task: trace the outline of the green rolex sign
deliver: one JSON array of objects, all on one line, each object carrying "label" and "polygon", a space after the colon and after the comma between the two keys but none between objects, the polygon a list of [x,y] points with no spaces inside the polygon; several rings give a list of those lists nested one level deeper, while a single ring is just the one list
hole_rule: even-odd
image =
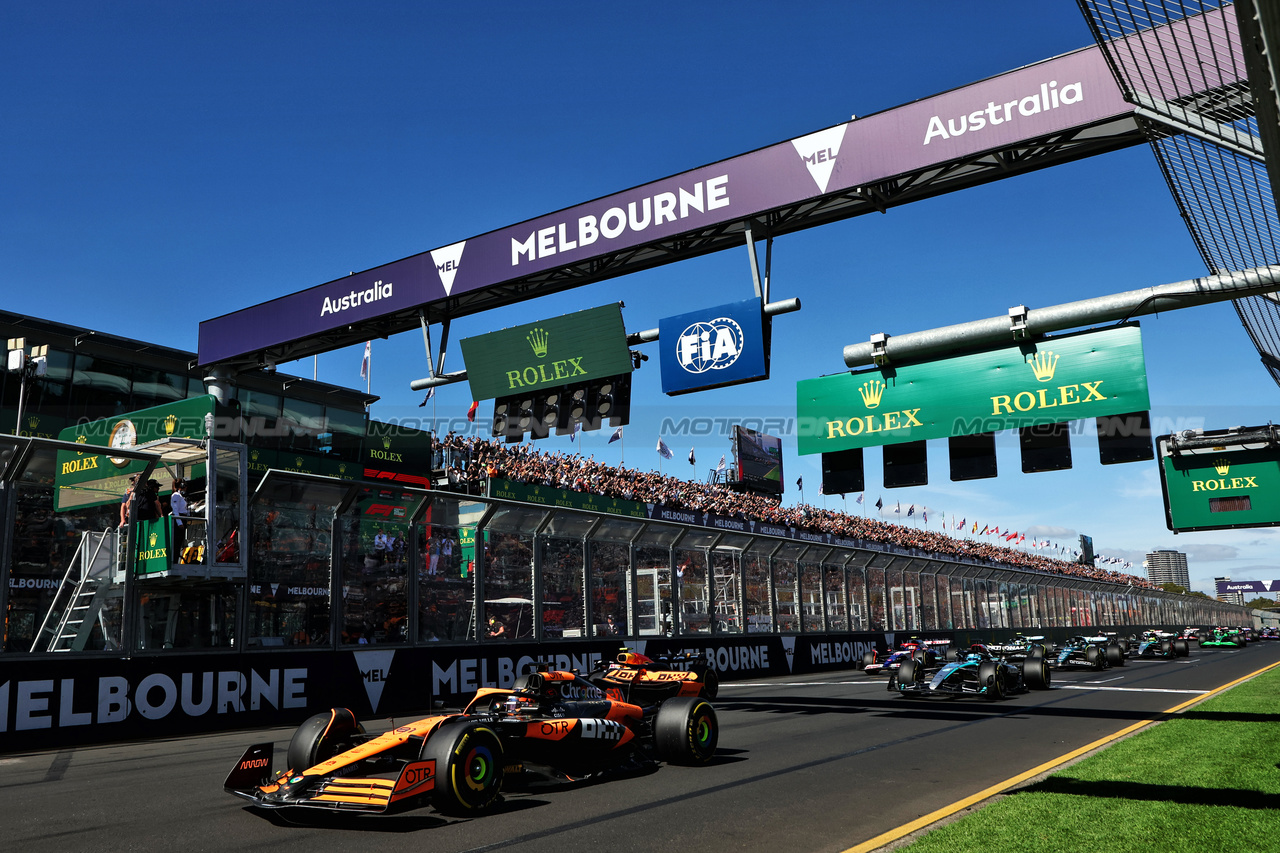
[{"label": "green rolex sign", "polygon": [[1018,344],[954,358],[803,380],[797,384],[797,407],[800,429],[798,448],[801,455],[1002,430],[1147,410],[1150,406],[1140,332],[1136,324]]},{"label": "green rolex sign", "polygon": [[1161,481],[1165,499],[1167,527],[1172,531],[1179,532],[1280,525],[1280,449],[1273,447],[1223,447],[1173,455],[1168,450],[1168,435],[1157,439],[1160,449]]},{"label": "green rolex sign", "polygon": [[616,303],[461,340],[468,379],[475,400],[494,399],[548,388],[577,384],[590,379],[630,373],[632,366],[620,304]]}]

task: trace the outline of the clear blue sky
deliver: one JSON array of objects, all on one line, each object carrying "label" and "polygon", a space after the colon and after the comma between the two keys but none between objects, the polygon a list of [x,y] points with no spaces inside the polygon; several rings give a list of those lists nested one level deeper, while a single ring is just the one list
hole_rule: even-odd
[{"label": "clear blue sky", "polygon": [[[506,225],[952,88],[1091,44],[1085,21],[1074,2],[764,3],[583,3],[68,2],[0,3],[0,200],[0,304],[6,309],[195,350],[198,321]],[[800,297],[804,310],[775,320],[773,374],[767,382],[676,398],[662,396],[656,356],[637,374],[632,423],[626,430],[625,464],[657,468],[655,444],[664,421],[794,417],[796,380],[842,370],[841,349],[876,332],[901,333],[1004,314],[1011,305],[1044,306],[1205,275],[1149,149],[1141,147],[777,239],[774,244],[773,297]],[[1155,464],[1101,467],[1090,428],[1074,440],[1072,471],[1022,475],[1014,436],[1000,437],[998,479],[950,483],[944,444],[932,443],[929,487],[882,490],[879,450],[867,451],[868,501],[930,509],[930,527],[943,513],[1070,543],[1084,531],[1100,552],[1135,562],[1155,547],[1187,551],[1194,588],[1211,591],[1211,578],[1280,579],[1272,529],[1178,535],[1166,531]],[[1170,313],[1142,320],[1155,427],[1257,425],[1271,419],[1276,392],[1229,304]],[[622,299],[631,331],[656,327],[661,317],[752,295],[744,249],[650,271],[454,323],[453,339]],[[417,333],[373,343],[374,418],[462,417],[471,399],[465,384],[443,389],[426,409],[407,385],[428,371]],[[728,437],[667,434],[676,456],[663,470],[702,478],[728,448]],[[819,458],[795,456],[795,436],[785,430],[787,503],[800,500],[795,478],[804,476],[807,501],[821,505]],[[320,380],[359,387],[360,350],[354,347],[318,358]],[[616,462],[619,445],[606,446],[607,432],[584,436],[583,451]],[[281,370],[311,376],[311,360]],[[464,368],[455,343],[446,368]],[[577,449],[553,437],[544,446]]]}]

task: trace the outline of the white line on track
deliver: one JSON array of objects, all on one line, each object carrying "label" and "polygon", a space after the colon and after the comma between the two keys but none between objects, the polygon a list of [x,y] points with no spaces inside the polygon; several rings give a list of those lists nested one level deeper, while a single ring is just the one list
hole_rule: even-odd
[{"label": "white line on track", "polygon": [[1211,691],[1206,690],[1188,689],[1133,688],[1121,687],[1111,687],[1095,686],[1089,682],[1084,684],[1062,685],[1053,685],[1051,689],[1101,690],[1123,692],[1156,693],[1201,695]]}]

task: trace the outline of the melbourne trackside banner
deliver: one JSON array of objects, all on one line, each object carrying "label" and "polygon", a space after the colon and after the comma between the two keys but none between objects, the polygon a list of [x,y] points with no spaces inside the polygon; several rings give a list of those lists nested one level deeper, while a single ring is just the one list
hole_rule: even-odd
[{"label": "melbourne trackside banner", "polygon": [[[1112,122],[1132,115],[1098,49],[1091,47],[875,114],[860,118],[457,242],[202,322],[199,331],[199,361],[202,366],[247,356],[269,347],[302,340],[369,320],[395,317],[407,327],[416,324],[418,307],[556,271],[686,235],[694,239],[762,214],[807,201],[840,194],[964,158]],[[261,282],[264,289],[279,290],[282,283]]]},{"label": "melbourne trackside banner", "polygon": [[1140,332],[1136,324],[1008,346],[948,359],[802,380],[797,385],[797,407],[800,430],[798,446],[801,455],[919,440],[956,436],[1143,411],[1150,407]]},{"label": "melbourne trackside banner", "polygon": [[631,373],[632,364],[619,302],[461,340],[468,380],[475,400],[493,399],[549,388],[578,384],[591,379]]},{"label": "melbourne trackside banner", "polygon": [[664,394],[675,395],[768,378],[769,356],[761,299],[751,299],[665,318],[659,320],[662,386]]}]

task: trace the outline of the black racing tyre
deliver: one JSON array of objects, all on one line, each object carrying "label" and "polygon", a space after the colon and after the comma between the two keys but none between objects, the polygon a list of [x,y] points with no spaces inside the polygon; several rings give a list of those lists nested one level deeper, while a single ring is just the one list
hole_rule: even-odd
[{"label": "black racing tyre", "polygon": [[1160,641],[1159,645],[1160,653],[1165,657],[1170,657],[1174,656],[1173,644],[1172,641],[1166,639]]},{"label": "black racing tyre", "polygon": [[1093,667],[1101,669],[1104,664],[1104,655],[1101,649],[1096,646],[1088,646],[1085,651],[1085,659],[1087,664]]},{"label": "black racing tyre", "polygon": [[290,742],[286,756],[288,768],[298,774],[356,745],[364,734],[364,728],[355,718],[350,710],[343,708],[334,708],[327,712],[314,715],[299,726]]},{"label": "black racing tyre", "polygon": [[1122,647],[1118,644],[1113,643],[1106,646],[1106,656],[1111,665],[1123,667],[1126,661],[1126,655]]},{"label": "black racing tyre", "polygon": [[899,668],[897,675],[897,680],[899,684],[904,683],[912,684],[921,681],[923,676],[923,666],[917,659],[913,658],[903,662]]},{"label": "black racing tyre", "polygon": [[709,763],[714,755],[718,741],[718,720],[714,709],[708,701],[694,697],[677,697],[664,702],[660,707],[654,723],[654,741],[658,757],[670,764],[700,765]]},{"label": "black racing tyre", "polygon": [[493,804],[501,792],[504,773],[503,743],[495,731],[482,723],[459,720],[446,723],[427,737],[420,751],[420,759],[435,761],[435,788],[431,795],[433,806],[442,813],[454,815],[477,814]]},{"label": "black racing tyre", "polygon": [[945,660],[949,662],[955,662],[961,659],[961,651],[957,647],[950,646],[946,649],[945,656]]},{"label": "black racing tyre", "polygon": [[979,683],[987,688],[983,695],[987,700],[995,701],[1003,698],[1005,685],[1002,667],[994,661],[984,661],[979,665],[978,674]]},{"label": "black racing tyre", "polygon": [[1050,689],[1051,681],[1051,674],[1050,669],[1046,661],[1040,659],[1033,661],[1028,661],[1023,668],[1024,681],[1029,689],[1040,690]]},{"label": "black racing tyre", "polygon": [[1040,660],[1044,658],[1046,650],[1044,645],[1039,643],[1035,643],[1029,646],[1027,656],[1027,660]]},{"label": "black racing tyre", "polygon": [[703,675],[702,679],[704,683],[703,698],[710,700],[714,700],[718,695],[719,677],[716,670],[708,668]]},{"label": "black racing tyre", "polygon": [[1189,645],[1187,641],[1182,639],[1177,639],[1172,642],[1173,653],[1175,657],[1185,657],[1189,656]]},{"label": "black racing tyre", "polygon": [[911,654],[911,659],[917,662],[921,665],[927,664],[927,652],[923,649],[917,649]]},{"label": "black racing tyre", "polygon": [[864,653],[862,660],[862,668],[865,669],[876,662],[876,654],[872,650]]}]

